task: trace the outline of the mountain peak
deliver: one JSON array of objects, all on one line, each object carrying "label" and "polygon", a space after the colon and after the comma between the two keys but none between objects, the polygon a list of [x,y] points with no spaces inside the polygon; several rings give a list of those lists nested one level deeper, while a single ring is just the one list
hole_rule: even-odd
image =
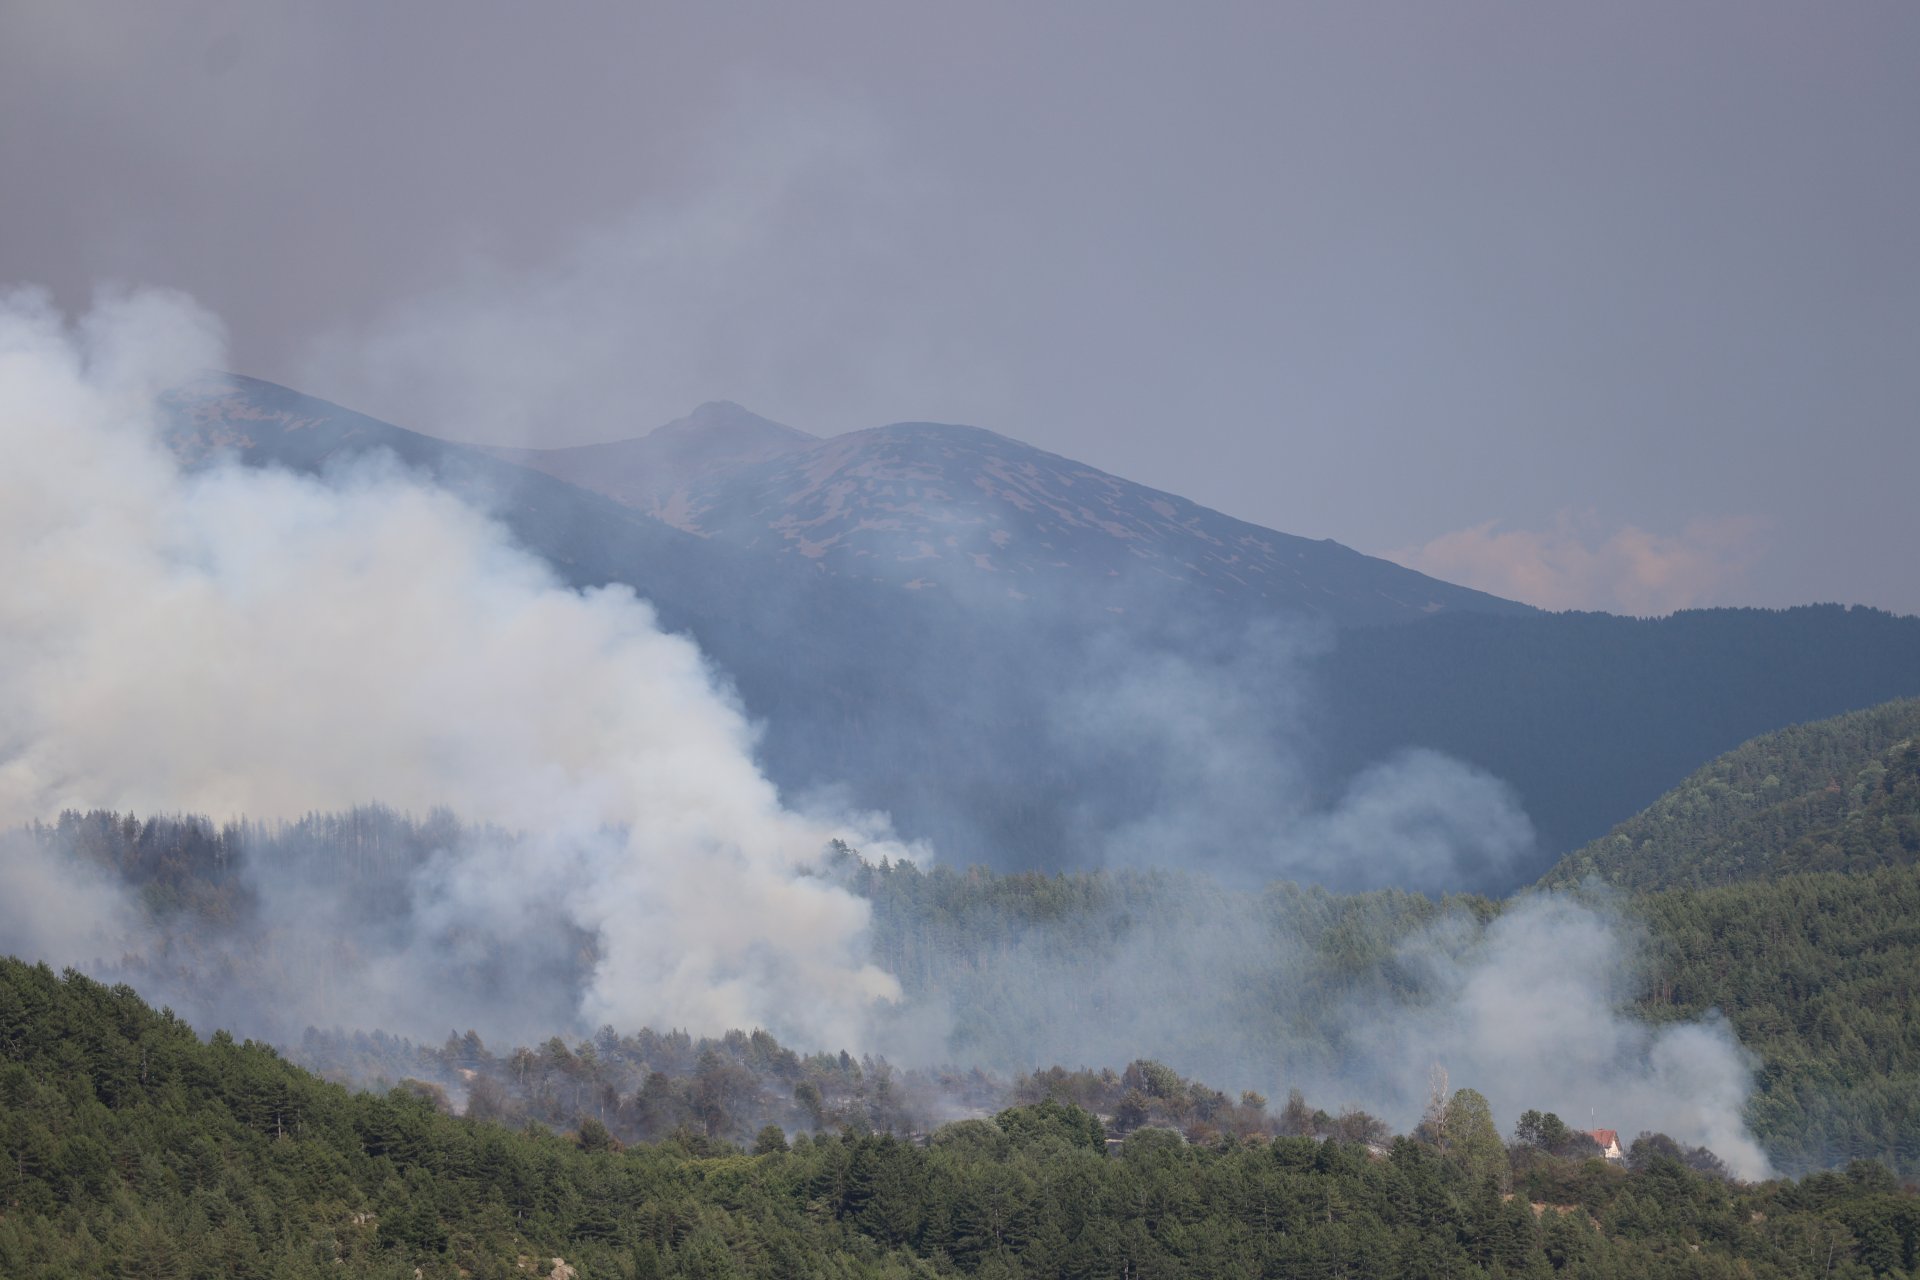
[{"label": "mountain peak", "polygon": [[684,416],[654,429],[646,438],[662,442],[688,440],[698,437],[722,437],[733,442],[783,443],[795,446],[818,439],[808,433],[765,418],[732,401],[716,400],[703,403]]},{"label": "mountain peak", "polygon": [[698,531],[689,512],[689,488],[714,475],[726,473],[818,444],[820,438],[761,416],[732,401],[719,400],[703,403],[687,414],[641,435],[597,444],[540,449],[489,448],[483,451],[601,494],[688,531]]}]

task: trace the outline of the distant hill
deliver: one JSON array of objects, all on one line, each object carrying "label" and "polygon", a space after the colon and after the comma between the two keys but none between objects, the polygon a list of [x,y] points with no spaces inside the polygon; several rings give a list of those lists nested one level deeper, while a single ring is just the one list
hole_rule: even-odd
[{"label": "distant hill", "polygon": [[1471,762],[1514,784],[1541,834],[1539,872],[1652,803],[1689,773],[1748,739],[1779,728],[1920,694],[1920,620],[1859,606],[1811,605],[1785,609],[1696,609],[1653,620],[1576,612],[1509,619],[1453,614],[1405,627],[1348,631],[1315,668],[1320,681],[1314,735],[1334,773],[1341,773],[1401,742],[1430,747]]},{"label": "distant hill", "polygon": [[[890,813],[904,837],[931,840],[943,861],[1013,870],[1100,866],[1114,832],[1193,800],[1166,777],[1166,751],[1141,744],[1177,740],[1190,697],[1233,707],[1238,745],[1278,751],[1303,777],[1271,780],[1276,804],[1328,804],[1356,772],[1406,747],[1429,747],[1477,765],[1514,785],[1541,838],[1535,859],[1457,888],[1500,893],[1533,880],[1561,855],[1608,831],[1714,755],[1777,727],[1920,693],[1920,621],[1864,609],[1712,610],[1649,621],[1590,614],[1544,614],[1437,583],[1335,545],[1273,534],[979,431],[895,427],[822,442],[725,406],[707,406],[665,433],[606,448],[581,474],[633,495],[646,476],[620,460],[663,449],[686,482],[660,498],[702,533],[498,455],[420,435],[267,382],[218,376],[170,396],[170,444],[190,462],[224,449],[247,463],[314,471],[381,449],[490,510],[574,587],[626,582],[652,603],[666,627],[695,637],[761,725],[761,764],[790,796],[830,788],[854,806]],[[927,467],[955,477],[954,492],[1023,458],[1035,471],[952,507],[957,547],[1008,530],[1008,554],[1060,531],[1066,568],[1016,557],[985,571],[967,553],[892,564],[879,551],[932,519],[901,476],[917,464],[894,449],[942,439]],[[842,488],[848,496],[839,539],[821,556],[802,555],[777,521],[826,511]],[[1277,555],[1264,579],[1226,563],[1239,537],[1264,538]],[[725,503],[695,503],[706,472],[764,477]],[[894,529],[863,529],[888,487],[921,509]],[[1088,495],[1069,524],[1039,501],[1040,493]],[[811,490],[790,488],[811,456],[837,478]],[[1170,866],[1195,862],[1196,847],[1170,838],[1159,856]],[[1251,846],[1238,853],[1256,880],[1275,872]],[[905,573],[946,575],[937,589],[906,589]],[[1130,685],[1136,705],[1118,712],[1107,696]],[[1086,723],[1088,711],[1121,718],[1113,729]],[[865,450],[871,467],[833,451]]]},{"label": "distant hill", "polygon": [[1593,876],[1619,887],[1637,889],[1714,885],[1808,871],[1859,870],[1920,862],[1920,699],[1907,699],[1763,735],[1710,762],[1639,814],[1556,864],[1542,882],[1561,886]]},{"label": "distant hill", "polygon": [[1407,621],[1445,611],[1529,614],[1532,607],[1440,581],[1327,540],[1316,541],[1266,529],[977,427],[908,422],[820,439],[717,402],[639,439],[566,449],[493,451],[500,456],[580,485],[721,543],[813,564],[826,572],[1003,607],[1026,600],[1109,612],[1129,609],[1143,591],[1167,588],[1205,593],[1244,613],[1278,609],[1324,617],[1342,626]]}]

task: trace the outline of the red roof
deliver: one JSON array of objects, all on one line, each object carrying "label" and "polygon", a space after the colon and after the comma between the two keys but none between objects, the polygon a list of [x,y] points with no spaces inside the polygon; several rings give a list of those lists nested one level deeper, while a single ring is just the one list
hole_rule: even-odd
[{"label": "red roof", "polygon": [[1618,1142],[1618,1136],[1617,1131],[1610,1129],[1597,1129],[1587,1132],[1603,1150],[1616,1146]]}]

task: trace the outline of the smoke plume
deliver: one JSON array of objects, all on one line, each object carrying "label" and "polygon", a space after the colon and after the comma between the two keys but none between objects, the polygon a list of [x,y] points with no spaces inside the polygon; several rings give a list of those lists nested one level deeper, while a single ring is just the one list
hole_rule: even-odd
[{"label": "smoke plume", "polygon": [[[1140,868],[1178,866],[1246,886],[1287,878],[1345,891],[1395,887],[1429,893],[1504,890],[1535,849],[1534,829],[1512,788],[1482,770],[1428,748],[1402,750],[1363,769],[1329,795],[1325,770],[1316,768],[1306,663],[1334,643],[1326,628],[1304,620],[1287,625],[1274,621],[1206,638],[1176,628],[1173,644],[1127,643],[1105,636],[1084,656],[1049,710],[1050,751],[1096,803],[1081,807],[1075,843],[1100,850],[1101,865]],[[1131,612],[1147,617],[1153,606],[1145,596]]]},{"label": "smoke plume", "polygon": [[[1629,1135],[1650,1130],[1713,1149],[1738,1177],[1766,1177],[1770,1165],[1741,1116],[1756,1066],[1721,1018],[1655,1027],[1630,1013],[1636,937],[1630,927],[1603,908],[1554,894],[1523,897],[1483,929],[1452,920],[1446,928],[1427,932],[1403,949],[1402,960],[1421,973],[1429,1001],[1415,1013],[1361,1022],[1356,1041],[1365,1056],[1398,1069],[1402,1111],[1413,1101],[1405,1086],[1425,1063],[1441,1062],[1455,1080],[1474,1084],[1509,1125],[1526,1108],[1555,1111],[1574,1128],[1609,1127]],[[1457,940],[1445,937],[1449,929],[1465,933]]]},{"label": "smoke plume", "polygon": [[[219,324],[182,296],[146,292],[107,299],[71,328],[33,293],[0,300],[0,579],[0,821],[12,824],[90,806],[282,820],[374,800],[419,813],[439,806],[526,837],[447,849],[421,872],[413,946],[452,935],[513,937],[559,920],[598,940],[591,976],[573,1019],[709,1029],[762,1024],[810,1044],[853,1042],[871,1001],[894,994],[896,984],[864,958],[865,904],[807,872],[842,825],[789,810],[752,762],[753,729],[689,640],[661,632],[649,607],[625,588],[568,591],[485,516],[390,464],[369,460],[316,479],[225,465],[184,473],[155,441],[154,395],[222,361]],[[376,1018],[420,975],[404,949],[353,998]],[[79,910],[72,900],[42,891],[32,896],[49,913]]]},{"label": "smoke plume", "polygon": [[[1156,1057],[1209,1081],[1362,1106],[1410,1126],[1434,1061],[1485,1093],[1505,1120],[1530,1107],[1710,1146],[1746,1175],[1767,1165],[1739,1119],[1751,1068],[1722,1022],[1650,1028],[1628,1013],[1633,937],[1607,912],[1560,898],[1525,898],[1494,917],[1402,893],[1347,900],[1282,885],[1256,893],[1197,878],[1119,874],[1132,890],[1016,929],[994,919],[971,954],[922,955],[906,991],[871,959],[869,903],[822,871],[828,841],[847,836],[875,857],[890,850],[879,822],[795,810],[754,765],[754,728],[699,652],[625,588],[569,591],[484,514],[380,458],[340,465],[318,479],[219,463],[186,471],[157,443],[155,394],[222,362],[219,325],[184,297],[147,293],[110,298],[72,327],[34,294],[0,302],[0,703],[0,825],[45,820],[69,808],[194,812],[265,823],[253,887],[264,928],[250,951],[192,938],[157,941],[125,895],[25,838],[0,846],[0,948],[79,965],[142,951],[140,988],[195,1018],[288,1038],[309,1022],[435,1035],[457,1025],[512,1039],[591,1027],[766,1028],[805,1047],[873,1046],[908,1060],[1023,1068]],[[1092,654],[1044,717],[1054,746],[1127,782],[1124,807],[1083,816],[1084,836],[1116,867],[1186,865],[1239,885],[1289,877],[1347,890],[1388,885],[1434,891],[1501,877],[1533,842],[1526,816],[1499,781],[1431,752],[1409,751],[1362,772],[1328,803],[1314,800],[1299,661],[1325,638],[1272,632],[1221,645],[1213,662],[1148,646]],[[433,817],[409,832],[422,843],[397,906],[345,888],[346,868],[302,855],[302,815],[377,802]],[[358,847],[358,816],[313,848]]]},{"label": "smoke plume", "polygon": [[1488,918],[1492,904],[1391,892],[1346,896],[1281,884],[1250,893],[1189,876],[1113,876],[1089,893],[1064,893],[1029,919],[1012,922],[992,908],[948,926],[976,942],[945,941],[947,964],[925,965],[910,950],[900,965],[909,999],[882,1031],[889,1054],[905,1061],[980,1064],[1005,1072],[1155,1059],[1216,1087],[1282,1096],[1295,1087],[1329,1111],[1361,1108],[1408,1132],[1420,1119],[1434,1065],[1485,1094],[1507,1127],[1528,1109],[1554,1111],[1572,1126],[1658,1131],[1717,1152],[1739,1177],[1764,1177],[1770,1165],[1742,1117],[1755,1065],[1721,1018],[1652,1026],[1632,1010],[1638,931],[1607,905],[1561,895],[1525,895]]}]

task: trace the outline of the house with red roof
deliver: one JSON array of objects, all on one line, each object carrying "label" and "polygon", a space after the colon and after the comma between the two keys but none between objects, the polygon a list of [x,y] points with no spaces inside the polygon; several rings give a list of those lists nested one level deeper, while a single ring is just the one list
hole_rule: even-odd
[{"label": "house with red roof", "polygon": [[1613,1161],[1624,1160],[1624,1153],[1619,1143],[1617,1131],[1612,1129],[1595,1129],[1586,1132],[1599,1147],[1604,1158]]}]

